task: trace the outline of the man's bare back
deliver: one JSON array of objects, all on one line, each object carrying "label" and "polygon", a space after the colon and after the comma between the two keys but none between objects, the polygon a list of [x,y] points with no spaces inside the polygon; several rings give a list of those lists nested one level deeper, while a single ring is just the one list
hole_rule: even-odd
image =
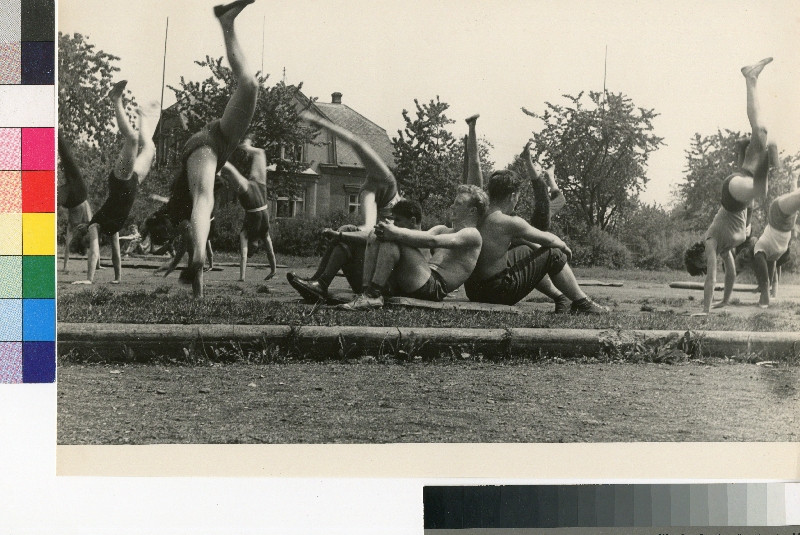
[{"label": "man's bare back", "polygon": [[477,229],[483,237],[483,245],[472,276],[477,280],[483,280],[493,276],[507,268],[507,254],[516,233],[517,224],[512,220],[521,219],[516,216],[509,216],[498,210],[488,213]]}]

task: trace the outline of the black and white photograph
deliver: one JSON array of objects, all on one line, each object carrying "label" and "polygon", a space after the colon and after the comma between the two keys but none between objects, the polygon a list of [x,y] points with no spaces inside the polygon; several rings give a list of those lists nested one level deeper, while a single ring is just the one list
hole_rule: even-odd
[{"label": "black and white photograph", "polygon": [[69,0],[58,4],[57,441],[60,446],[390,444],[787,443],[800,439],[800,246],[795,238],[800,207],[800,64],[797,57],[798,4],[791,2],[454,2],[335,2],[240,0],[225,4],[193,0]]}]

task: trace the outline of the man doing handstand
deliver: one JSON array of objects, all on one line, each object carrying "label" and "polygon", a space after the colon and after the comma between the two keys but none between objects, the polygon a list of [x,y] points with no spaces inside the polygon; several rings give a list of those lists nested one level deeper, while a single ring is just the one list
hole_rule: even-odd
[{"label": "man doing handstand", "polygon": [[146,109],[138,108],[138,132],[129,124],[122,98],[127,81],[119,81],[107,96],[113,101],[118,129],[124,138],[123,145],[108,179],[109,192],[106,201],[88,223],[89,245],[86,279],[73,282],[73,284],[92,284],[99,257],[99,234],[103,233],[111,237],[112,245],[112,261],[114,273],[113,285],[121,282],[121,254],[119,240],[119,231],[123,228],[131,210],[140,184],[148,174],[155,156],[155,147],[152,140],[152,124],[157,122],[160,111],[157,102],[151,102]]},{"label": "man doing handstand", "polygon": [[265,151],[252,145],[250,138],[246,138],[239,148],[246,153],[251,162],[249,178],[245,178],[229,161],[223,166],[222,176],[227,179],[237,188],[240,203],[245,210],[245,215],[242,229],[239,236],[240,240],[240,281],[245,281],[249,245],[261,241],[266,248],[267,255],[271,270],[264,280],[269,280],[275,275],[276,267],[276,259],[269,231],[268,204],[266,183],[267,177],[267,163]]}]

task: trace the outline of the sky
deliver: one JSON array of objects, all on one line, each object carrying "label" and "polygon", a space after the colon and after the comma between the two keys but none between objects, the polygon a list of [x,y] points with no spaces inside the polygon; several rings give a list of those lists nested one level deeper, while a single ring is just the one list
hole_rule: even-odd
[{"label": "sky", "polygon": [[[540,124],[520,110],[544,111],[545,102],[565,103],[561,95],[603,89],[606,46],[607,52],[606,88],[627,94],[637,106],[657,111],[653,133],[664,138],[665,145],[649,157],[647,190],[640,197],[645,201],[669,205],[674,187],[685,174],[685,153],[694,134],[710,135],[721,129],[749,131],[745,105],[745,84],[739,68],[769,55],[776,59],[763,71],[759,84],[762,112],[772,140],[786,153],[800,152],[800,60],[796,51],[800,29],[800,1],[540,1],[489,0],[367,1],[256,0],[237,18],[237,32],[250,64],[278,81],[303,84],[304,93],[328,103],[334,90],[343,93],[342,101],[395,136],[404,123],[401,111],[414,109],[414,98],[424,103],[437,96],[450,105],[447,115],[456,120],[451,129],[458,138],[467,132],[463,118],[479,112],[478,133],[495,146],[490,155],[497,169],[506,166]],[[60,0],[58,20],[59,32],[84,34],[98,48],[120,57],[120,75],[139,101],[160,99],[166,23],[169,18],[166,60],[166,85],[176,85],[182,76],[192,81],[206,77],[192,62],[205,56],[225,56],[222,34],[212,12],[213,0]],[[164,93],[165,108],[175,100],[168,88]]]}]

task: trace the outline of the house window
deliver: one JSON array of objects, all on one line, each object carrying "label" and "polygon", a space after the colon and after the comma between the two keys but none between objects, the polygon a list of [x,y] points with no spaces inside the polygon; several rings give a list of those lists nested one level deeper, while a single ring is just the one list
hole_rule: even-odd
[{"label": "house window", "polygon": [[294,162],[303,162],[303,145],[292,145],[288,146],[281,146],[281,158],[282,159]]},{"label": "house window", "polygon": [[300,195],[292,197],[286,196],[278,196],[276,203],[276,217],[281,218],[293,218],[300,217],[304,214],[305,202],[305,190]]},{"label": "house window", "polygon": [[360,195],[357,193],[348,193],[348,201],[347,207],[348,213],[356,213],[360,212]]}]

